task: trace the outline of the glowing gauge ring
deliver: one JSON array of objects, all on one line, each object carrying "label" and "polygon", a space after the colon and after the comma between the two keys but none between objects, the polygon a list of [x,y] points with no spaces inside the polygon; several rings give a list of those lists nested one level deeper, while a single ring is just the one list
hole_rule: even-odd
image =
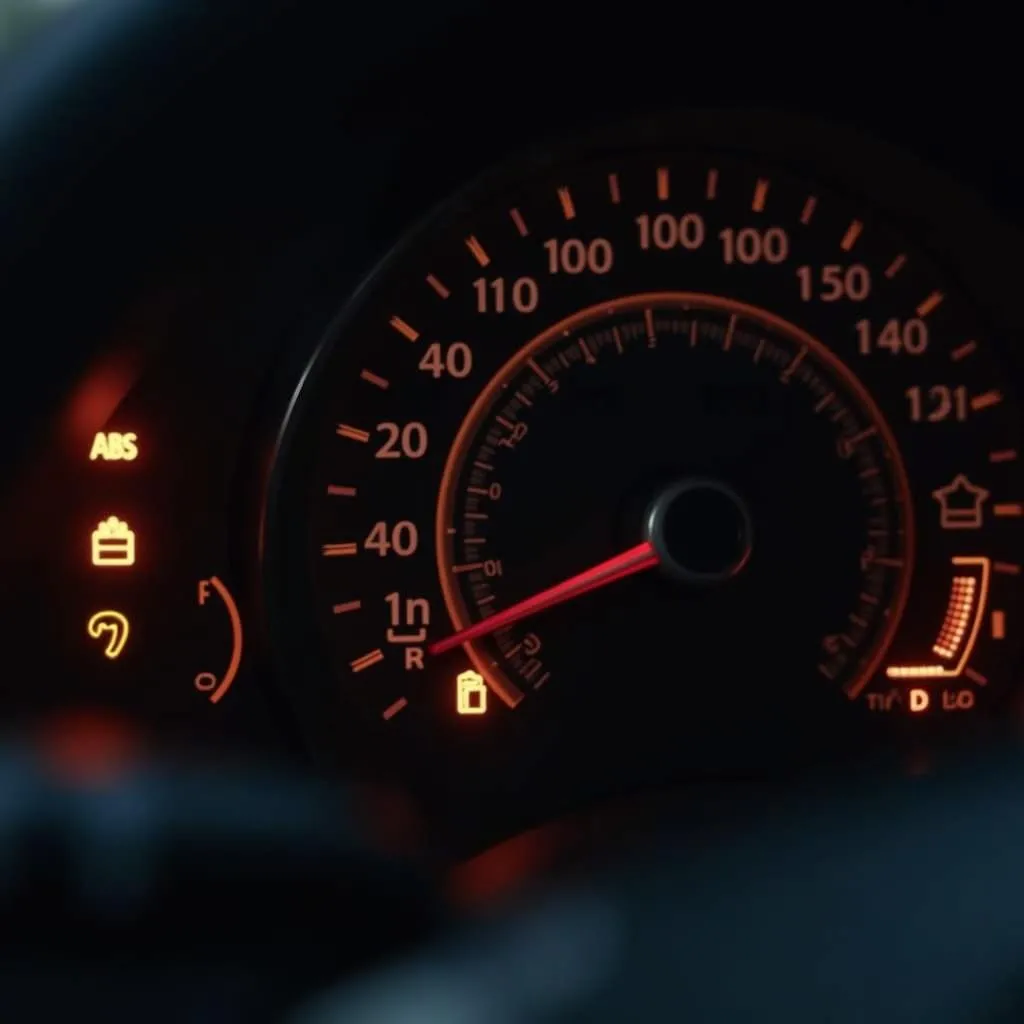
[{"label": "glowing gauge ring", "polygon": [[[904,565],[884,634],[875,644],[869,663],[843,688],[849,699],[857,698],[879,668],[900,625],[909,594],[915,559],[914,511],[907,475],[896,440],[874,399],[853,372],[822,342],[780,317],[758,307],[727,298],[693,292],[652,292],[632,295],[586,307],[549,327],[516,352],[494,375],[480,393],[461,424],[448,455],[441,480],[435,526],[435,547],[440,585],[454,630],[465,629],[471,620],[449,570],[451,562],[449,525],[453,520],[455,483],[461,474],[469,444],[478,431],[482,420],[494,403],[504,381],[510,378],[533,356],[564,335],[597,318],[649,307],[674,305],[724,312],[762,324],[804,345],[842,383],[870,417],[891,456],[892,473],[900,502],[905,510],[904,535]],[[473,641],[464,645],[465,652],[493,692],[511,708],[520,702],[523,695],[510,691],[500,675],[493,673],[493,663],[480,655]]]}]

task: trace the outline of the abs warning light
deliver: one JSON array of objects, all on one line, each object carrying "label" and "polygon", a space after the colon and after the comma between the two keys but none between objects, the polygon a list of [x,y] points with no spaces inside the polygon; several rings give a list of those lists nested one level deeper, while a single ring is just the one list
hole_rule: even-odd
[{"label": "abs warning light", "polygon": [[133,461],[137,459],[139,452],[137,432],[96,432],[91,446],[89,456],[90,461]]}]

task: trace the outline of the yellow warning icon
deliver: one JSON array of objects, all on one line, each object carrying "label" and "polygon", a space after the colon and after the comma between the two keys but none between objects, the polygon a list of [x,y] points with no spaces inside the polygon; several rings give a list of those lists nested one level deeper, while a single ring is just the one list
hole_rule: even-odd
[{"label": "yellow warning icon", "polygon": [[457,712],[461,715],[481,715],[486,713],[488,700],[488,689],[482,676],[477,672],[470,670],[458,674],[457,679]]},{"label": "yellow warning icon", "polygon": [[101,567],[130,566],[135,563],[136,547],[136,536],[134,531],[130,529],[127,523],[114,515],[98,524],[91,536],[91,559],[94,566]]}]

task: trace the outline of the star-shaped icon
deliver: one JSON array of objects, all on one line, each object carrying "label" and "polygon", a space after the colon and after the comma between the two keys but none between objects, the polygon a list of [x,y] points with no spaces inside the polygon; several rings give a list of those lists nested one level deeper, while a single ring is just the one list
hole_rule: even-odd
[{"label": "star-shaped icon", "polygon": [[960,473],[950,483],[931,492],[940,505],[940,524],[943,529],[980,529],[983,521],[983,504],[991,496],[988,490],[971,482],[966,475]]}]

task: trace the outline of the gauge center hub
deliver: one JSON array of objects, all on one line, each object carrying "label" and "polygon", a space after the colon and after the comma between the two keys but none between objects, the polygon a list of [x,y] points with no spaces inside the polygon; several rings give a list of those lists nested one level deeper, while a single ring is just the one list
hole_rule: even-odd
[{"label": "gauge center hub", "polygon": [[647,538],[658,552],[661,569],[674,578],[690,584],[710,584],[725,581],[738,574],[750,559],[753,539],[752,521],[746,504],[734,490],[723,482],[711,479],[686,479],[669,486],[651,503],[645,523]]}]

